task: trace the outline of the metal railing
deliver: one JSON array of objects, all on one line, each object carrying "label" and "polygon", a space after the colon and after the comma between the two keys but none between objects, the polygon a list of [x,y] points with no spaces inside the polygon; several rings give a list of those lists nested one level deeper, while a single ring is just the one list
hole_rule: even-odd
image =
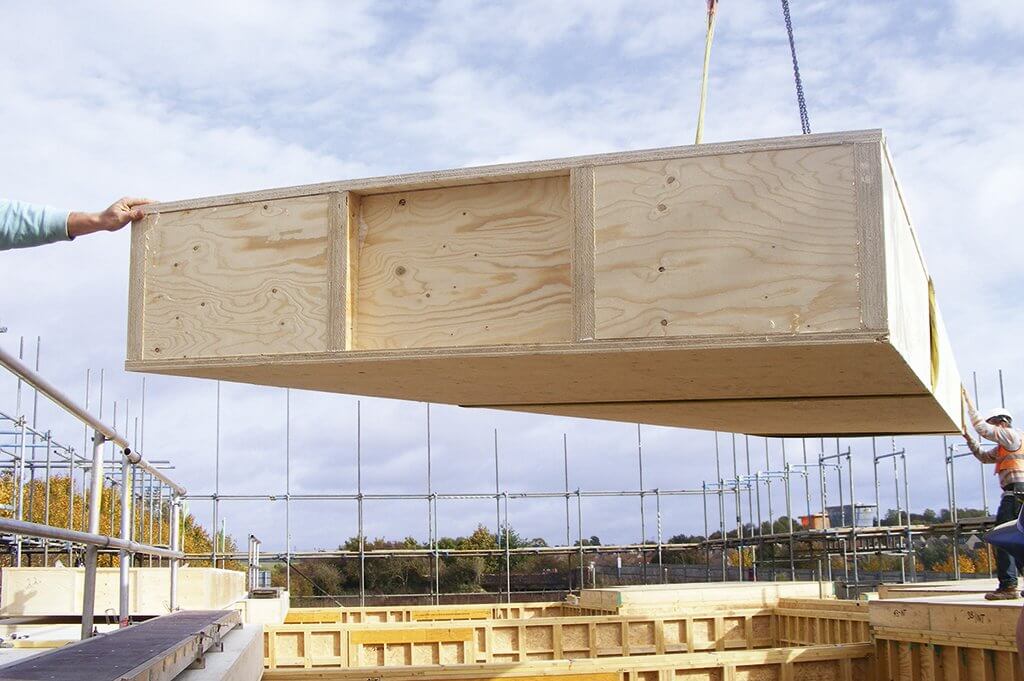
[{"label": "metal railing", "polygon": [[[26,457],[26,423],[23,416],[19,420],[21,438],[17,462],[18,472],[12,504],[18,518],[0,518],[0,531],[10,532],[17,537],[17,554],[20,562],[21,537],[30,537],[80,544],[85,547],[85,572],[81,634],[83,640],[93,634],[98,552],[102,548],[119,550],[119,621],[123,627],[129,623],[129,566],[133,553],[170,559],[170,609],[175,611],[177,604],[177,579],[178,563],[185,556],[181,549],[180,522],[181,499],[187,491],[151,463],[146,461],[116,429],[97,418],[17,358],[0,348],[0,365],[93,431],[91,461],[83,465],[90,470],[88,532],[22,520]],[[171,490],[171,523],[169,548],[132,541],[132,477],[135,470],[141,470]],[[121,524],[119,538],[100,533],[101,508],[104,486],[104,470],[103,449],[108,442],[121,449]],[[69,467],[75,465],[74,454],[67,459]],[[69,496],[73,498],[74,490],[69,481]]]}]

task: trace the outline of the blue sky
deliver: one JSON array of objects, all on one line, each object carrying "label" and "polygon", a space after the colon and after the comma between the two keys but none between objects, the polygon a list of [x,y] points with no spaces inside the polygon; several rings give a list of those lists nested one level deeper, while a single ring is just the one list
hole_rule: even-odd
[{"label": "blue sky", "polygon": [[[693,136],[704,28],[704,2],[466,2],[266,3],[81,4],[0,2],[0,141],[0,194],[69,208],[98,209],[124,193],[164,200],[353,177],[689,143]],[[884,127],[962,371],[979,371],[983,406],[997,400],[996,369],[1006,373],[1008,405],[1022,411],[1018,321],[1024,184],[1024,55],[1024,4],[993,1],[844,3],[796,0],[792,8],[812,127],[817,132]],[[86,368],[106,368],[106,414],[114,399],[138,416],[141,376],[123,374],[129,236],[122,233],[2,256],[0,299],[0,346],[16,350],[19,336],[43,337],[43,372],[74,395],[82,395]],[[434,479],[439,490],[488,492],[493,486],[493,428],[499,429],[503,488],[560,490],[562,433],[568,434],[571,488],[608,489],[638,485],[634,425],[433,407]],[[705,142],[799,133],[789,52],[780,7],[774,0],[722,1],[714,48]],[[212,491],[215,385],[200,381],[154,377],[148,380],[145,448],[150,458],[174,460],[176,477],[198,494]],[[222,385],[222,492],[283,492],[284,394],[279,390]],[[346,396],[292,393],[292,492],[354,490],[355,400]],[[385,400],[362,400],[364,491],[412,492],[425,490],[424,406]],[[642,430],[646,487],[691,488],[714,476],[713,436],[707,433],[645,426]],[[293,544],[300,549],[335,546],[356,531],[353,505],[335,503],[293,507]],[[913,506],[945,506],[941,440],[900,437],[911,454]],[[636,499],[585,501],[584,534],[630,542],[640,535]],[[230,532],[260,534],[270,550],[284,546],[281,505],[241,503],[224,507]],[[403,502],[369,507],[367,535],[426,537],[424,504]],[[555,540],[564,534],[563,502],[512,502],[510,520],[526,534]],[[441,534],[461,533],[493,520],[492,502],[454,502],[441,508]],[[702,515],[696,499],[662,503],[664,534],[700,531]],[[854,449],[858,495],[873,496],[869,441],[842,440]],[[80,444],[82,431],[46,408],[39,415],[62,438]],[[980,502],[978,468],[963,462],[961,503]],[[14,384],[0,381],[0,410],[14,411]],[[764,468],[764,441],[752,441],[754,469]],[[780,463],[780,443],[769,445],[774,468]],[[654,536],[654,508],[650,500],[647,536]],[[208,503],[193,509],[208,517]]]}]

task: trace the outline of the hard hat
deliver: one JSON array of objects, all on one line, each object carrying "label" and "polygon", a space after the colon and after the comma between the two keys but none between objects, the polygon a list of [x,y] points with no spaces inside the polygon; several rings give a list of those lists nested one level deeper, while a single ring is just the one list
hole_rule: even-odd
[{"label": "hard hat", "polygon": [[1010,410],[1000,407],[989,410],[984,416],[984,420],[988,421],[994,418],[1003,418],[1012,423],[1013,418]]}]

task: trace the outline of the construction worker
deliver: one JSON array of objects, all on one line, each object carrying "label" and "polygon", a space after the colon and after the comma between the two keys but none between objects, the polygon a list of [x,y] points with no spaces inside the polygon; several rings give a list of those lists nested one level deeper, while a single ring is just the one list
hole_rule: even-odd
[{"label": "construction worker", "polygon": [[152,201],[146,199],[123,197],[101,212],[95,213],[60,210],[52,207],[4,199],[0,199],[0,251],[42,245],[62,241],[69,241],[79,236],[101,231],[117,231],[133,221],[140,220],[143,214],[140,207]]},{"label": "construction worker", "polygon": [[[994,463],[1000,486],[1003,491],[996,515],[996,525],[1018,520],[1022,504],[1013,493],[1018,492],[1024,493],[1024,434],[1012,427],[1012,414],[1003,407],[992,409],[983,415],[979,415],[966,390],[962,390],[963,395],[973,427],[982,438],[994,442],[996,446],[986,450],[981,449],[978,442],[965,431],[964,436],[971,451],[981,463]],[[988,600],[1016,599],[1020,597],[1018,590],[1018,576],[1024,569],[1024,562],[1014,554],[996,545],[996,564],[999,583],[998,589],[985,595]]]}]

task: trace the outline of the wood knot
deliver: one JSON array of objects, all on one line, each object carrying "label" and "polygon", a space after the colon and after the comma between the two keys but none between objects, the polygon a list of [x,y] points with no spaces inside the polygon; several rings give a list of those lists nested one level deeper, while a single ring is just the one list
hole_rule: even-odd
[{"label": "wood knot", "polygon": [[660,324],[664,327],[668,325],[668,320],[663,318],[662,320],[661,318]]},{"label": "wood knot", "polygon": [[400,265],[399,265],[395,270],[396,275],[401,276],[403,276],[407,271],[405,267]]},{"label": "wood knot", "polygon": [[677,179],[673,176],[668,176],[667,181],[666,179],[667,184],[673,184],[676,180]]},{"label": "wood knot", "polygon": [[406,199],[403,198],[398,201],[398,205],[401,206],[405,206],[406,204]]},{"label": "wood knot", "polygon": [[658,272],[662,272],[662,273],[666,271],[666,268],[663,266],[659,266],[658,268]]},{"label": "wood knot", "polygon": [[663,212],[667,210],[667,206],[662,203],[657,204],[657,209],[659,212]]}]

